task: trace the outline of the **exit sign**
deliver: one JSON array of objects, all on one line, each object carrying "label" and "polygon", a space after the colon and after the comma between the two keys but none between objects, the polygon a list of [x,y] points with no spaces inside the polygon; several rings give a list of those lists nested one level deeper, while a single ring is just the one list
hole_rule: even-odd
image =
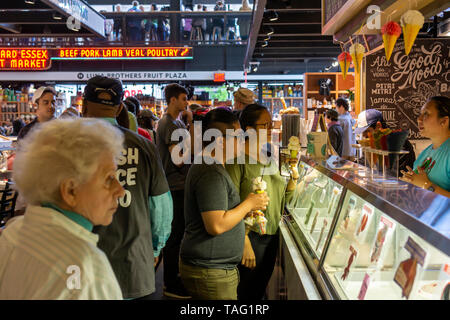
[{"label": "exit sign", "polygon": [[225,82],[225,73],[214,73],[214,82]]}]

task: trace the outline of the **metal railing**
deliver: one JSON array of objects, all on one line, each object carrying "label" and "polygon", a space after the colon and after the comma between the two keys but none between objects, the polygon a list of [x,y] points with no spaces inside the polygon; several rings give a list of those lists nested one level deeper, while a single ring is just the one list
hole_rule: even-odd
[{"label": "metal railing", "polygon": [[0,37],[0,46],[6,46],[23,47],[28,46],[41,47],[82,46],[164,46],[171,45],[175,46],[220,45],[241,44],[246,45],[250,29],[252,11],[217,11],[211,12],[171,11],[155,11],[153,12],[101,12],[105,19],[106,39],[91,37],[81,37],[75,33],[69,37],[54,37],[50,34],[46,34],[39,37],[14,37],[14,35]]}]

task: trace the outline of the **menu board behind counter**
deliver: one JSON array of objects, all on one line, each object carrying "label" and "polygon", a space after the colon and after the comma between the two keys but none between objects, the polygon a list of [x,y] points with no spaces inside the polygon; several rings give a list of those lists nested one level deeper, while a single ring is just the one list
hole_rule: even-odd
[{"label": "menu board behind counter", "polygon": [[398,40],[389,63],[386,59],[384,48],[366,57],[366,109],[375,108],[381,111],[388,126],[392,129],[410,130],[409,139],[424,139],[419,132],[417,121],[421,108],[430,97],[441,95],[450,97],[450,58],[449,53],[450,41],[447,37],[437,39],[417,39],[409,55],[405,55],[403,41]]}]

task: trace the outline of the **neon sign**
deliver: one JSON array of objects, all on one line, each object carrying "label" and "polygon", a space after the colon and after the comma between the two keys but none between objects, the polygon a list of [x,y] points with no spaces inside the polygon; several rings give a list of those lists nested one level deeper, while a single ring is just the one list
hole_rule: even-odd
[{"label": "neon sign", "polygon": [[225,73],[214,73],[214,82],[225,82]]},{"label": "neon sign", "polygon": [[48,69],[51,65],[49,55],[49,49],[12,49],[0,48],[0,70],[44,70]]},{"label": "neon sign", "polygon": [[43,49],[25,48],[0,48],[0,70],[22,70],[33,71],[46,70],[50,68],[52,60],[83,60],[87,61],[92,60],[157,60],[180,59],[193,59],[193,51],[192,47],[131,47],[87,48],[80,47],[78,48]]},{"label": "neon sign", "polygon": [[52,57],[52,60],[111,60],[118,59],[122,60],[145,59],[157,59],[161,60],[166,59],[193,59],[193,51],[191,47],[151,47],[133,48],[119,47],[117,48],[65,48],[57,49],[56,55]]}]

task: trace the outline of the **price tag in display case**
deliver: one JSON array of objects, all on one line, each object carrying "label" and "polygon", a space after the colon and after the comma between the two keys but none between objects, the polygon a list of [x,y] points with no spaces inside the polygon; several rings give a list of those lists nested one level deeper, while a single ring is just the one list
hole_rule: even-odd
[{"label": "price tag in display case", "polygon": [[370,283],[370,276],[366,273],[360,290],[358,295],[358,299],[360,300],[364,300],[366,293]]}]

